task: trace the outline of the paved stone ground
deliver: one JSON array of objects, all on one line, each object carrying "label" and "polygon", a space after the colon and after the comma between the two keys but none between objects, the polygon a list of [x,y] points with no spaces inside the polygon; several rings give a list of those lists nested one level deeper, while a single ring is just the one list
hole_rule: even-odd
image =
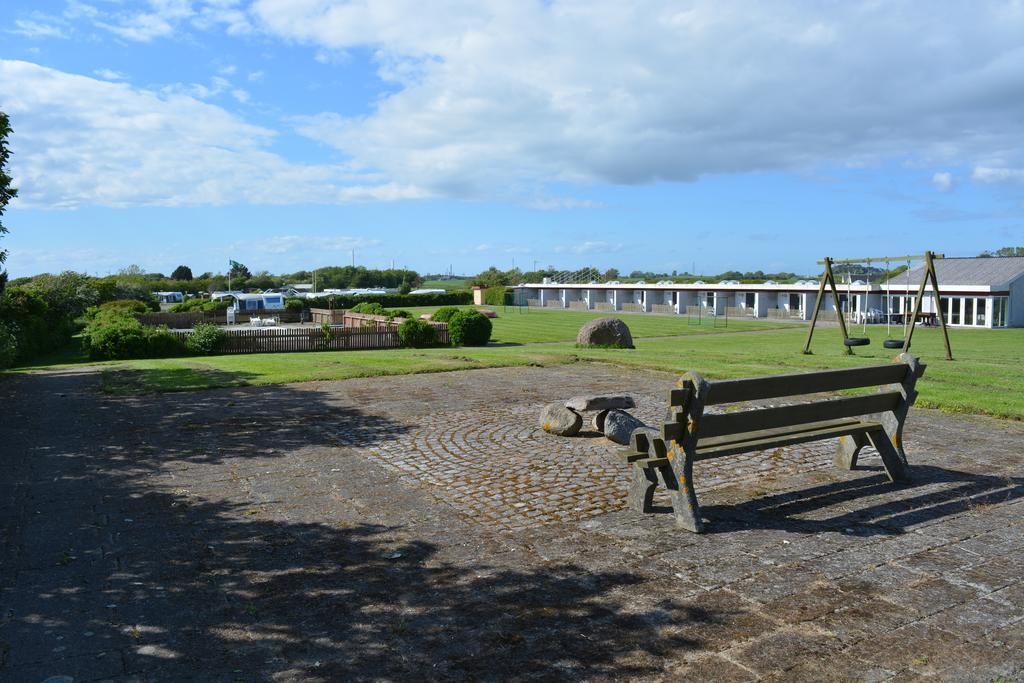
[{"label": "paved stone ground", "polygon": [[611,444],[591,435],[564,440],[535,429],[536,409],[550,400],[590,391],[630,391],[640,400],[639,414],[655,423],[672,376],[583,365],[552,369],[518,368],[125,398],[101,395],[97,373],[77,371],[0,378],[0,542],[0,681],[35,681],[62,674],[80,680],[644,679],[649,680],[1024,680],[1024,424],[913,410],[906,437],[915,483],[900,489],[887,484],[872,456],[852,473],[833,469],[822,446],[702,463],[695,478],[710,531],[701,537],[674,528],[670,515],[640,516],[621,507],[626,475]]}]

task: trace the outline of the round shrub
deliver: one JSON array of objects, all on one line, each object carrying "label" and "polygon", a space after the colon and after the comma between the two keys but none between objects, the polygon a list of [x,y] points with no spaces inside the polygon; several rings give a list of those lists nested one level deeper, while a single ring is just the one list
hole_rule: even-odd
[{"label": "round shrub", "polygon": [[445,306],[440,308],[431,315],[431,321],[438,322],[448,323],[452,317],[464,310],[458,307],[452,306]]},{"label": "round shrub", "polygon": [[457,346],[482,346],[487,344],[490,339],[492,328],[491,320],[482,314],[474,310],[465,310],[452,317],[448,323],[448,327],[451,343]]},{"label": "round shrub", "polygon": [[126,314],[100,313],[85,329],[82,336],[84,347],[91,359],[102,360],[123,359],[145,357],[149,348],[147,329],[135,318]]},{"label": "round shrub", "polygon": [[285,310],[290,311],[301,311],[305,308],[303,300],[299,298],[287,298],[285,301]]},{"label": "round shrub", "polygon": [[227,333],[222,329],[216,325],[207,323],[199,323],[193,328],[193,332],[188,338],[185,345],[190,352],[201,355],[210,355],[219,350],[227,339]]},{"label": "round shrub", "polygon": [[186,351],[186,346],[177,336],[172,333],[165,327],[146,329],[147,344],[146,355],[149,357],[173,357],[185,355]]},{"label": "round shrub", "polygon": [[436,333],[434,329],[428,322],[414,318],[409,318],[399,325],[398,330],[399,340],[403,347],[420,348],[424,348],[433,345],[436,341]]},{"label": "round shrub", "polygon": [[384,313],[387,317],[394,318],[403,318],[408,319],[414,317],[410,312],[402,309],[387,309]]},{"label": "round shrub", "polygon": [[385,315],[385,309],[380,303],[372,302],[364,302],[356,305],[351,308],[351,312],[373,315]]}]

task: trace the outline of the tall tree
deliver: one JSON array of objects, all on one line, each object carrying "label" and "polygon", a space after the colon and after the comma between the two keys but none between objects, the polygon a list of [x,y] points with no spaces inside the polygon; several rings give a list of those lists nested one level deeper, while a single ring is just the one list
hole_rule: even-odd
[{"label": "tall tree", "polygon": [[[8,115],[0,110],[0,218],[2,218],[7,205],[17,194],[18,190],[12,186],[13,179],[7,172],[7,163],[10,156],[10,151],[7,144],[7,139],[11,131]],[[2,268],[7,259],[8,251],[0,248],[0,292],[4,288],[7,278],[6,270]],[[0,236],[7,234],[8,230],[0,221]]]},{"label": "tall tree", "polygon": [[185,265],[180,265],[171,273],[171,279],[176,280],[182,280],[189,281],[193,280],[193,274],[190,268]]},{"label": "tall tree", "polygon": [[248,268],[244,265],[234,260],[230,260],[230,276],[233,278],[243,278],[247,279],[251,277],[251,274]]}]

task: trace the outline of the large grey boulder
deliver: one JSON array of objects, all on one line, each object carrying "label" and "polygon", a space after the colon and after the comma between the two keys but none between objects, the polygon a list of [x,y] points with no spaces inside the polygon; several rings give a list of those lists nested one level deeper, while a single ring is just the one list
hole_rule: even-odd
[{"label": "large grey boulder", "polygon": [[604,428],[603,433],[609,439],[617,443],[624,445],[630,445],[632,433],[637,429],[648,427],[642,421],[630,414],[621,410],[609,410],[604,420]]},{"label": "large grey boulder", "polygon": [[635,401],[631,396],[625,395],[582,395],[570,398],[565,403],[566,407],[576,411],[585,411],[635,408]]},{"label": "large grey boulder", "polygon": [[576,412],[568,408],[562,403],[549,403],[541,412],[539,422],[542,429],[551,434],[562,436],[573,436],[579,432],[583,423],[583,417]]},{"label": "large grey boulder", "polygon": [[627,348],[634,348],[632,337],[628,326],[620,319],[608,317],[603,317],[589,321],[580,329],[577,339],[577,344],[581,346],[607,346]]}]

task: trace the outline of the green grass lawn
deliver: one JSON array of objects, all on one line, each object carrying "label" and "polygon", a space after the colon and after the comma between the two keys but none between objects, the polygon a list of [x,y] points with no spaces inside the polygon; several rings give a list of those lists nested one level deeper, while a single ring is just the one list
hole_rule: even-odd
[{"label": "green grass lawn", "polygon": [[470,289],[470,279],[445,279],[443,280],[428,280],[423,282],[419,287],[425,289],[444,289],[449,291],[456,290]]},{"label": "green grass lawn", "polygon": [[[856,349],[856,356],[845,356],[837,328],[822,328],[815,333],[814,355],[801,354],[806,327],[779,327],[751,321],[730,321],[728,328],[687,326],[685,317],[623,315],[637,337],[664,335],[660,338],[639,339],[635,350],[576,348],[573,342],[521,345],[525,342],[573,340],[578,326],[595,314],[551,311],[510,312],[495,320],[495,338],[512,345],[475,348],[260,354],[109,362],[104,369],[104,388],[116,393],[187,390],[226,386],[253,385],[521,365],[548,366],[584,361],[591,361],[677,372],[695,369],[709,378],[728,378],[857,366],[890,362],[896,353],[881,346],[885,328],[868,328],[873,345]],[[954,412],[980,413],[1019,420],[1024,419],[1024,329],[998,330],[950,330],[955,360],[945,362],[940,330],[921,327],[915,331],[913,351],[929,365],[919,385],[918,405]],[[11,372],[22,372],[61,366],[39,364]],[[71,364],[77,359],[70,356],[51,360]]]},{"label": "green grass lawn", "polygon": [[[601,317],[614,317],[622,319],[626,322],[635,338],[687,335],[699,335],[732,331],[755,330],[792,327],[792,323],[731,319],[726,323],[720,318],[718,324],[728,327],[714,327],[710,319],[704,319],[700,326],[689,324],[687,316],[681,316],[571,311],[552,309],[505,307],[491,307],[500,317],[493,319],[492,342],[512,344],[547,342],[574,341],[581,326],[589,320]],[[439,307],[417,307],[404,309],[416,314],[431,313]]]}]

